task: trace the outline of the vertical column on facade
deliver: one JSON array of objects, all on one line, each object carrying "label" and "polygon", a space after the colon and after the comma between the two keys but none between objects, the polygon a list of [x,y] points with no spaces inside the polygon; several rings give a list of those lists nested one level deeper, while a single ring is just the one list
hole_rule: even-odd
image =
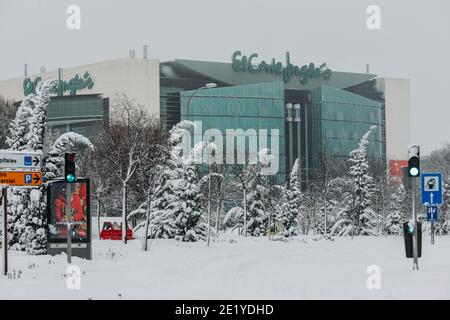
[{"label": "vertical column on facade", "polygon": [[304,103],[304,120],[305,134],[304,138],[305,144],[305,180],[306,184],[305,186],[307,190],[308,188],[309,174],[309,143],[308,124],[308,103]]},{"label": "vertical column on facade", "polygon": [[294,121],[296,122],[297,128],[297,157],[299,160],[298,177],[300,184],[302,180],[301,177],[301,167],[302,169],[301,160],[301,134],[300,130],[301,126],[301,105],[298,103],[294,105],[295,115]]},{"label": "vertical column on facade", "polygon": [[289,135],[289,163],[289,170],[292,168],[293,164],[293,135],[292,120],[293,122],[292,114],[292,110],[293,108],[292,103],[287,103],[286,106],[286,120],[288,125]]}]

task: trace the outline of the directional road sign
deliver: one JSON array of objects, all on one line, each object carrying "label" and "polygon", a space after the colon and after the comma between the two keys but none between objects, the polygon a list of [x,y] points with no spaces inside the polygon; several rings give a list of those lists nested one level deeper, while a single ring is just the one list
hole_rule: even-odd
[{"label": "directional road sign", "polygon": [[28,172],[20,171],[0,171],[0,187],[16,186],[29,187],[37,187],[41,186],[42,182],[42,173],[40,172],[26,171]]},{"label": "directional road sign", "polygon": [[431,206],[435,205],[442,204],[442,173],[422,173],[421,178],[421,200],[422,204],[425,204]]},{"label": "directional road sign", "polygon": [[438,215],[438,207],[436,206],[428,206],[426,212],[427,210],[427,220],[430,221],[437,221]]},{"label": "directional road sign", "polygon": [[22,169],[39,170],[41,167],[41,154],[34,152],[18,151],[0,150],[0,169]]}]

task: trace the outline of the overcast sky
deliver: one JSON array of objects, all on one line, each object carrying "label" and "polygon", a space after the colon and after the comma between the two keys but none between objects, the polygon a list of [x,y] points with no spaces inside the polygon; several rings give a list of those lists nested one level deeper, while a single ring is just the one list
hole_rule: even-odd
[{"label": "overcast sky", "polygon": [[[142,44],[149,44],[149,56],[163,61],[178,58],[229,62],[232,52],[237,49],[247,53],[258,52],[261,58],[284,60],[285,51],[290,51],[291,61],[296,64],[326,62],[332,70],[358,72],[365,72],[365,64],[370,63],[370,72],[382,77],[410,78],[411,116],[411,142],[420,144],[424,154],[450,140],[450,104],[448,96],[450,89],[450,0],[370,0],[253,0],[113,0],[0,0],[0,80],[23,76],[24,62],[29,63],[29,73],[37,73],[43,64],[49,70],[128,56],[128,50],[135,48],[137,56],[142,56]],[[71,3],[81,7],[81,30],[68,30],[66,9]],[[378,5],[381,10],[381,30],[370,30],[365,26],[368,15],[365,11],[369,5]]]}]

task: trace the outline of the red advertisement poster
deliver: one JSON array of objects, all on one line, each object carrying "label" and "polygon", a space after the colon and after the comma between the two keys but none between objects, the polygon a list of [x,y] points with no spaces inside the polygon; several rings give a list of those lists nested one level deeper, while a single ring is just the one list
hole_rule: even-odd
[{"label": "red advertisement poster", "polygon": [[391,160],[389,161],[390,167],[390,176],[393,177],[402,177],[402,174],[401,169],[403,167],[407,167],[408,165],[408,161],[406,160]]},{"label": "red advertisement poster", "polygon": [[89,206],[89,186],[88,181],[79,181],[81,182],[72,183],[72,192],[71,199],[72,209],[70,213],[66,212],[66,182],[56,182],[51,184],[48,193],[48,237],[49,241],[59,241],[67,239],[67,224],[68,218],[72,223],[72,238],[74,242],[82,242],[89,241],[89,221],[90,217]]}]

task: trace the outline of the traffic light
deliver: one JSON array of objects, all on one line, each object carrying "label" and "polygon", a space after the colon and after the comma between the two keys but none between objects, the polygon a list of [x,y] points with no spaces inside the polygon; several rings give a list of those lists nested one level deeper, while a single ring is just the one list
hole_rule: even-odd
[{"label": "traffic light", "polygon": [[[407,221],[403,225],[404,237],[406,256],[408,258],[413,258],[413,244],[414,246],[413,240],[414,226],[410,225]],[[418,257],[421,257],[422,237],[422,229],[421,222],[418,221],[417,224],[418,228],[417,232],[418,240]]]},{"label": "traffic light", "polygon": [[69,183],[71,183],[75,182],[76,178],[76,174],[75,159],[76,154],[74,153],[65,153],[65,181]]},{"label": "traffic light", "polygon": [[408,176],[411,177],[416,177],[420,176],[420,147],[417,145],[410,145],[408,149]]}]

